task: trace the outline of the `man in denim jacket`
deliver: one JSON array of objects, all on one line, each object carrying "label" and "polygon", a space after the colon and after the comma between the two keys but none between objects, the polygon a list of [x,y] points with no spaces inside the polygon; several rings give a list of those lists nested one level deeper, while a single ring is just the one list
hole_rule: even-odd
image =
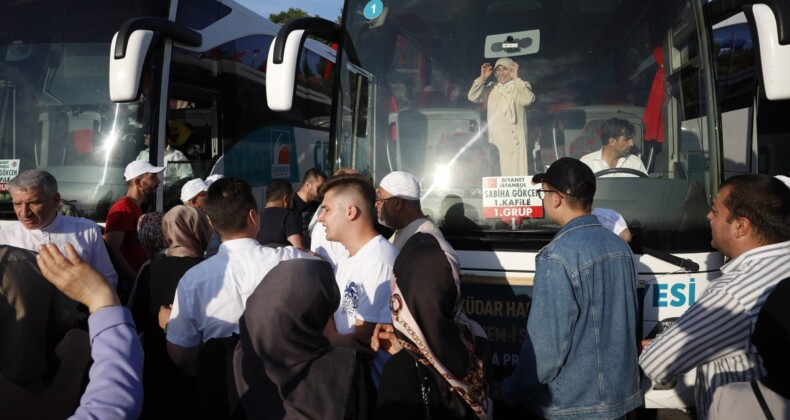
[{"label": "man in denim jacket", "polygon": [[504,397],[513,404],[523,404],[536,414],[546,418],[612,419],[622,417],[642,404],[636,343],[637,307],[637,275],[631,250],[623,240],[602,226],[591,210],[596,184],[594,175],[587,165],[568,157],[557,160],[545,173],[533,176],[533,182],[542,184],[541,195],[548,218],[562,227],[551,242],[537,256],[531,311],[527,323],[527,335],[522,347],[516,369],[502,384]]}]

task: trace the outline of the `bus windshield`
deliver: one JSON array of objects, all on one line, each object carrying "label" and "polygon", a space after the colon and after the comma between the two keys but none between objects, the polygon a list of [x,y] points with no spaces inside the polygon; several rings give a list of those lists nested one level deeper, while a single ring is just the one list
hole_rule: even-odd
[{"label": "bus windshield", "polygon": [[61,198],[75,207],[81,216],[102,220],[111,203],[126,192],[122,169],[146,147],[145,138],[152,129],[144,124],[150,114],[150,106],[143,101],[121,104],[111,103],[108,92],[109,56],[112,37],[122,23],[132,17],[163,14],[161,2],[145,0],[128,1],[117,4],[94,0],[80,0],[64,5],[57,2],[34,1],[12,2],[0,6],[0,25],[4,28],[0,37],[0,168],[0,219],[14,219],[6,183],[21,171],[37,168],[51,172],[58,181]]},{"label": "bus windshield", "polygon": [[564,156],[574,157],[588,163],[598,179],[593,207],[614,210],[623,216],[637,243],[645,247],[682,252],[710,251],[707,210],[718,179],[717,153],[709,116],[715,115],[706,33],[698,33],[703,6],[698,2],[626,0],[595,2],[579,0],[499,0],[477,1],[439,0],[386,1],[348,0],[343,25],[348,34],[341,49],[348,65],[342,66],[335,108],[339,114],[334,148],[336,165],[369,173],[377,182],[390,171],[404,170],[421,180],[423,211],[437,223],[456,248],[540,249],[559,227],[546,218],[541,198],[530,178]]}]

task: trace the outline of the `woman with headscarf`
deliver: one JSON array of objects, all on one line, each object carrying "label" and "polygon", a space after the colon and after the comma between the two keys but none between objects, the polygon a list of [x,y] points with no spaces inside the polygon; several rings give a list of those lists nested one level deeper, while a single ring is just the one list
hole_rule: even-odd
[{"label": "woman with headscarf", "polygon": [[341,301],[331,265],[325,261],[299,259],[281,262],[267,274],[247,301],[246,308],[240,321],[240,340],[234,355],[234,366],[236,386],[247,417],[253,419],[323,419],[348,419],[369,418],[373,397],[372,381],[360,355],[354,349],[332,346],[322,331]]},{"label": "woman with headscarf", "polygon": [[167,244],[164,257],[153,261],[142,268],[139,276],[132,306],[135,323],[143,334],[143,345],[145,353],[144,374],[144,397],[143,418],[152,415],[164,417],[171,414],[180,417],[191,417],[189,410],[198,406],[194,402],[194,384],[192,380],[184,377],[180,371],[171,361],[166,351],[165,333],[159,324],[158,315],[161,306],[168,306],[172,304],[178,282],[186,271],[201,262],[208,242],[211,230],[205,215],[198,209],[182,205],[177,205],[167,212],[162,219],[162,233]]},{"label": "woman with headscarf", "polygon": [[[498,148],[501,176],[521,176],[527,174],[527,126],[525,108],[535,101],[535,96],[529,82],[521,79],[518,74],[519,64],[509,58],[499,58],[493,67],[488,63],[484,63],[481,67],[481,74],[473,83],[468,93],[468,99],[475,103],[486,103],[489,141]],[[488,82],[491,75],[495,76],[496,81]],[[497,175],[495,170],[492,175]]]},{"label": "woman with headscarf", "polygon": [[138,220],[137,232],[139,242],[143,246],[149,261],[163,257],[159,254],[165,249],[167,245],[163,235],[162,226],[163,212],[150,212],[142,215]]},{"label": "woman with headscarf", "polygon": [[[455,253],[443,238],[427,233],[419,233],[412,236],[401,251],[393,266],[391,309],[393,326],[384,326],[386,332],[394,330],[397,341],[388,343],[394,347],[401,347],[388,361],[382,373],[377,401],[376,419],[418,418],[467,419],[491,418],[493,406],[488,394],[484,363],[487,341],[479,325],[467,317],[460,304],[460,280]],[[374,336],[374,348],[379,344]]]}]

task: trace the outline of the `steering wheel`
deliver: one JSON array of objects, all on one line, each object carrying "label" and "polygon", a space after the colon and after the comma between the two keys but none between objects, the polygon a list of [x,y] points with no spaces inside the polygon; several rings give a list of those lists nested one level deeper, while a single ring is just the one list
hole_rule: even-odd
[{"label": "steering wheel", "polygon": [[606,175],[618,173],[623,173],[633,175],[644,178],[648,178],[647,174],[639,170],[630,168],[610,168],[599,171],[594,174],[596,178]]}]

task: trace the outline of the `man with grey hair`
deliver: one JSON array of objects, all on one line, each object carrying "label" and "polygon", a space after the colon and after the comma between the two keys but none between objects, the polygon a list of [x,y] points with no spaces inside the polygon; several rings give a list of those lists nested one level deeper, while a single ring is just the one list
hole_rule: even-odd
[{"label": "man with grey hair", "polygon": [[420,186],[416,178],[410,173],[402,171],[395,171],[385,176],[376,190],[376,198],[375,205],[377,210],[379,223],[387,227],[396,229],[395,233],[389,238],[390,242],[400,251],[411,236],[418,232],[431,233],[443,237],[436,225],[422,213],[420,202]]},{"label": "man with grey hair", "polygon": [[50,173],[40,170],[28,170],[20,174],[10,181],[8,185],[13,205],[18,221],[0,229],[0,244],[9,245],[37,252],[41,245],[52,243],[59,247],[64,253],[66,243],[71,243],[81,258],[92,266],[106,278],[113,287],[117,286],[118,277],[109,257],[99,226],[91,220],[57,214],[61,199],[56,180]]}]

